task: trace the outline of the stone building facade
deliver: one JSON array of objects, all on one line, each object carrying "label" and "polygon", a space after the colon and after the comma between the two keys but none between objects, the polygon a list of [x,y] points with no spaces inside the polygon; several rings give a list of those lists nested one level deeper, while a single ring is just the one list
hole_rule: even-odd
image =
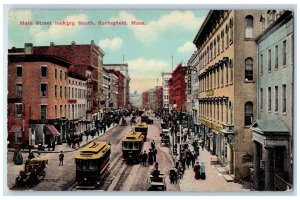
[{"label": "stone building facade", "polygon": [[193,42],[196,46],[199,59],[198,71],[200,80],[199,85],[199,103],[201,130],[201,136],[205,143],[206,148],[214,155],[218,156],[218,160],[235,180],[239,180],[241,176],[248,175],[251,170],[243,165],[243,158],[252,153],[252,136],[250,126],[256,117],[256,91],[257,69],[255,64],[257,61],[255,38],[263,31],[259,21],[263,10],[213,10],[208,13]]},{"label": "stone building facade", "polygon": [[162,80],[163,96],[163,108],[167,111],[169,111],[169,94],[168,81],[169,81],[171,77],[171,73],[163,72],[162,71],[161,77],[162,75]]},{"label": "stone building facade", "polygon": [[251,128],[253,132],[254,160],[254,190],[265,190],[269,191],[290,189],[293,184],[293,168],[292,164],[293,150],[293,141],[294,131],[293,126],[294,106],[294,37],[294,31],[293,14],[291,11],[277,10],[269,10],[262,14],[260,20],[264,31],[257,38],[257,56],[259,59],[257,66],[257,100],[258,104],[257,115],[257,119]]}]

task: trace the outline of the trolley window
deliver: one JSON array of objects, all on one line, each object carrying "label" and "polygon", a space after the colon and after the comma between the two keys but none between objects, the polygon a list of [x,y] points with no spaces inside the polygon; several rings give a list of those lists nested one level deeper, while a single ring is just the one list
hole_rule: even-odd
[{"label": "trolley window", "polygon": [[126,150],[138,150],[139,148],[139,143],[137,142],[123,142],[123,149]]},{"label": "trolley window", "polygon": [[133,150],[138,150],[139,148],[139,144],[137,142],[133,142]]}]

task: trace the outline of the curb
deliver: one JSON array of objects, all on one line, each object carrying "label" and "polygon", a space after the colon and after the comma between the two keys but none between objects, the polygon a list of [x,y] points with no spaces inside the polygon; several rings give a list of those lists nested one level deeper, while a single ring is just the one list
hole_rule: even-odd
[{"label": "curb", "polygon": [[[68,153],[76,151],[81,148],[85,147],[86,146],[95,140],[107,133],[111,130],[120,125],[118,124],[114,126],[108,130],[104,133],[103,134],[99,134],[99,136],[95,137],[91,140],[84,144],[78,148],[78,147],[74,149],[68,150],[63,151],[63,153]],[[48,150],[43,151],[39,151],[36,149],[32,149],[32,152],[35,153],[39,152],[44,153],[60,153],[60,151],[46,151]],[[23,153],[27,153],[30,151],[27,149],[25,149],[20,151]],[[15,150],[16,149],[8,148],[7,151],[10,152],[14,152]],[[62,145],[64,145],[63,143]]]}]

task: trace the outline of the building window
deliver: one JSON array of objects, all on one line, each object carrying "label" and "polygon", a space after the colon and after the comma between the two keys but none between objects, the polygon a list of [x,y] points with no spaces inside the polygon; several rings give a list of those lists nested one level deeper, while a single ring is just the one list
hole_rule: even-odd
[{"label": "building window", "polygon": [[232,59],[229,60],[230,74],[230,82],[232,85],[233,81],[233,63]]},{"label": "building window", "polygon": [[285,113],[286,111],[286,85],[283,85],[282,90],[282,112]]},{"label": "building window", "polygon": [[253,118],[253,103],[251,102],[247,102],[245,105],[245,126],[250,126],[252,124]]},{"label": "building window", "polygon": [[210,46],[210,61],[212,61],[213,57],[213,43],[211,41]]},{"label": "building window", "polygon": [[223,64],[222,64],[220,72],[221,72],[221,86],[223,86],[224,80],[224,74],[223,70],[224,72],[224,68]]},{"label": "building window", "polygon": [[218,35],[217,38],[217,55],[221,54],[220,53],[220,35]]},{"label": "building window", "polygon": [[60,98],[62,98],[62,86],[60,86]]},{"label": "building window", "polygon": [[67,105],[65,105],[64,108],[64,117],[67,117]]},{"label": "building window", "polygon": [[40,107],[41,111],[40,116],[41,114],[41,119],[46,119],[47,117],[47,105],[41,105]]},{"label": "building window", "polygon": [[60,80],[62,80],[62,70],[60,70]]},{"label": "building window", "polygon": [[22,66],[16,66],[16,76],[18,77],[22,77]]},{"label": "building window", "polygon": [[55,105],[55,118],[57,118],[57,105]]},{"label": "building window", "polygon": [[57,69],[55,69],[55,79],[57,79]]},{"label": "building window", "polygon": [[18,97],[22,97],[22,91],[23,89],[22,84],[16,84],[16,96]]},{"label": "building window", "polygon": [[55,85],[55,97],[57,97],[57,85]]},{"label": "building window", "polygon": [[271,111],[272,109],[272,100],[271,87],[268,87],[268,111]]},{"label": "building window", "polygon": [[16,111],[16,118],[22,118],[23,113],[22,104],[21,103],[17,103],[16,105],[15,103]]},{"label": "building window", "polygon": [[267,58],[268,57],[267,59],[268,61],[267,60],[268,64],[267,62],[268,68],[268,72],[271,72],[271,49],[268,50]]},{"label": "building window", "polygon": [[283,41],[282,46],[282,65],[285,66],[286,64],[286,41],[287,40]]},{"label": "building window", "polygon": [[226,48],[230,47],[229,46],[229,28],[227,24],[226,26]]},{"label": "building window", "polygon": [[253,17],[251,16],[247,16],[245,19],[246,26],[245,29],[245,38],[253,38]]},{"label": "building window", "polygon": [[47,83],[41,83],[41,97],[47,97]]},{"label": "building window", "polygon": [[263,54],[260,54],[260,75],[264,74],[263,73]]},{"label": "building window", "polygon": [[41,66],[41,76],[43,77],[47,77],[47,66]]},{"label": "building window", "polygon": [[278,86],[275,86],[275,112],[278,112]]},{"label": "building window", "polygon": [[278,45],[275,46],[274,59],[275,59],[274,62],[274,67],[276,71],[278,68]]},{"label": "building window", "polygon": [[227,86],[229,81],[228,76],[228,63],[226,62],[225,66],[226,70],[225,74],[226,72],[226,84]]},{"label": "building window", "polygon": [[247,58],[245,61],[245,81],[253,81],[253,62],[252,58]]},{"label": "building window", "polygon": [[221,48],[222,46],[221,52],[225,51],[224,50],[224,30],[222,30],[221,33],[221,45],[222,43]]},{"label": "building window", "polygon": [[262,112],[263,108],[263,88],[260,88],[260,109]]},{"label": "building window", "polygon": [[217,87],[221,86],[220,85],[220,73],[221,69],[219,68],[217,68]]},{"label": "building window", "polygon": [[230,115],[230,124],[233,124],[233,108],[231,102],[232,101],[229,101],[229,105]]},{"label": "building window", "polygon": [[67,80],[67,72],[63,73],[65,74],[65,80]]},{"label": "building window", "polygon": [[62,110],[63,106],[61,104],[60,106],[60,119],[62,117],[62,113],[63,111]]},{"label": "building window", "polygon": [[65,85],[64,89],[65,93],[64,91],[64,97],[67,98],[67,87]]},{"label": "building window", "polygon": [[74,88],[72,88],[72,98],[74,98]]},{"label": "building window", "polygon": [[214,58],[216,58],[216,39],[214,39]]},{"label": "building window", "polygon": [[229,23],[230,29],[230,44],[233,43],[233,18],[230,19],[230,25]]}]

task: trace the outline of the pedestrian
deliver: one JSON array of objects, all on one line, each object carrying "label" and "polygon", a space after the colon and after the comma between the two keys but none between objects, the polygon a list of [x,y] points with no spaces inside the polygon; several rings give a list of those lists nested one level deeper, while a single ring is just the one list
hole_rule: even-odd
[{"label": "pedestrian", "polygon": [[185,163],[186,165],[186,157],[183,156],[181,162],[182,162],[183,172],[183,174],[186,168]]},{"label": "pedestrian", "polygon": [[155,149],[155,141],[153,139],[151,143],[151,148],[154,149]]},{"label": "pedestrian", "polygon": [[23,163],[23,157],[21,152],[20,149],[16,149],[14,153],[13,160],[14,164],[17,165],[22,165]]},{"label": "pedestrian", "polygon": [[194,176],[196,180],[199,180],[200,178],[200,169],[199,162],[197,161],[193,168],[194,172],[195,172],[195,176]]},{"label": "pedestrian", "polygon": [[203,181],[204,180],[206,179],[205,166],[203,161],[200,166],[199,173],[200,171],[200,177]]},{"label": "pedestrian", "polygon": [[148,155],[148,159],[149,165],[152,165],[153,163],[153,154],[152,149],[149,149]]},{"label": "pedestrian", "polygon": [[148,156],[145,150],[144,153],[142,155],[142,165],[146,167],[147,165],[147,160]]},{"label": "pedestrian", "polygon": [[186,158],[186,162],[187,168],[188,170],[191,163],[191,156],[188,154]]},{"label": "pedestrian", "polygon": [[204,140],[202,140],[201,144],[202,152],[204,149]]},{"label": "pedestrian", "polygon": [[62,150],[61,153],[59,155],[59,166],[63,166],[64,155]]},{"label": "pedestrian", "polygon": [[55,138],[53,138],[52,143],[52,151],[55,151]]},{"label": "pedestrian", "polygon": [[175,184],[176,177],[177,175],[176,176],[176,171],[173,167],[169,172],[170,183],[173,184]]},{"label": "pedestrian", "polygon": [[155,147],[152,151],[153,153],[153,161],[156,162],[157,149]]},{"label": "pedestrian", "polygon": [[29,149],[29,153],[28,158],[30,160],[35,157],[32,151],[30,150],[32,149]]},{"label": "pedestrian", "polygon": [[192,168],[193,166],[194,168],[196,158],[194,150],[191,155]]}]

